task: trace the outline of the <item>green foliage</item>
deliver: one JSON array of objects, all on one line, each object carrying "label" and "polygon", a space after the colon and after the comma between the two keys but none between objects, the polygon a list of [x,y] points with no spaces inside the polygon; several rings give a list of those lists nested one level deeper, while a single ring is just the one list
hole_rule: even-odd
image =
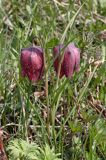
[{"label": "green foliage", "polygon": [[20,140],[18,139],[14,139],[16,140],[10,141],[8,148],[7,147],[9,154],[10,159],[9,157],[9,159],[13,160],[17,159],[18,160],[18,159],[22,160],[20,159],[25,160],[23,159],[27,160],[25,159],[32,160],[37,159],[37,156],[39,153],[38,147],[33,143],[31,143],[31,144],[25,141],[20,139]]},{"label": "green foliage", "polygon": [[49,145],[46,144],[44,147],[44,149],[41,149],[40,147],[40,152],[41,152],[38,158],[40,160],[62,160],[59,158],[57,158],[61,155],[58,153],[59,154],[55,154],[54,149],[55,148],[50,149]]},{"label": "green foliage", "polygon": [[39,147],[34,143],[29,143],[24,140],[20,139],[17,139],[10,141],[8,146],[7,149],[9,153],[9,160],[61,160],[61,159],[57,157],[61,154],[55,154],[53,147],[51,150],[49,146],[49,145],[46,144],[43,149]]}]

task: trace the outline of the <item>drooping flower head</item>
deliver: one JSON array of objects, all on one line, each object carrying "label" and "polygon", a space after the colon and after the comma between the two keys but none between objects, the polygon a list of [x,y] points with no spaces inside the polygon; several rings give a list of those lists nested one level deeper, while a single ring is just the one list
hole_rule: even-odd
[{"label": "drooping flower head", "polygon": [[22,69],[22,73],[21,71],[23,77],[27,77],[26,76],[28,77],[30,81],[37,81],[41,79],[43,74],[44,68],[44,61],[43,52],[42,48],[41,48],[37,46],[33,46],[35,47],[26,48],[22,49],[21,52],[20,61]]},{"label": "drooping flower head", "polygon": [[75,43],[71,43],[64,49],[64,46],[65,45],[59,45],[55,47],[54,47],[53,51],[54,59],[54,67],[57,74],[58,72],[58,71],[60,60],[61,59],[60,56],[61,55],[59,55],[62,50],[63,48],[64,50],[63,52],[65,53],[63,53],[64,55],[63,60],[61,65],[60,74],[60,78],[64,76],[69,77],[67,78],[71,78],[74,72],[74,71],[78,71],[80,66],[80,50],[73,44]]}]

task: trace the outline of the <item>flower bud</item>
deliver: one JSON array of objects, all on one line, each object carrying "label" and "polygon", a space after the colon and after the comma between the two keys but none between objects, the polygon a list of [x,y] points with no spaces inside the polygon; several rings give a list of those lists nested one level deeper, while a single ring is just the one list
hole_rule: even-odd
[{"label": "flower bud", "polygon": [[20,61],[22,70],[21,72],[23,77],[27,77],[26,76],[28,77],[30,81],[37,81],[41,79],[43,74],[44,68],[44,61],[43,52],[42,48],[41,48],[37,46],[33,46],[35,47],[26,48],[22,49],[21,52]]},{"label": "flower bud", "polygon": [[64,53],[64,55],[63,60],[61,64],[60,73],[60,78],[64,76],[64,75],[69,78],[71,78],[74,72],[74,71],[78,71],[80,66],[80,50],[73,44],[75,43],[71,43],[64,49],[63,50],[64,46],[65,45],[59,45],[55,47],[54,47],[53,51],[54,59],[54,67],[57,74],[58,72],[58,71],[60,60],[61,59],[59,54],[62,52],[62,48]]}]

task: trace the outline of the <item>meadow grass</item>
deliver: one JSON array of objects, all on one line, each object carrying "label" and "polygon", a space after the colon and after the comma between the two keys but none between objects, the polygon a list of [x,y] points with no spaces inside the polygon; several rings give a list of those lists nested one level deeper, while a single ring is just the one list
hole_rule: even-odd
[{"label": "meadow grass", "polygon": [[[23,144],[34,142],[41,150],[42,156],[35,158],[36,159],[58,160],[54,153],[59,154],[58,157],[64,160],[106,160],[106,80],[106,37],[102,39],[106,26],[106,4],[105,0],[85,0],[79,1],[63,0],[28,0],[24,1],[18,0],[1,0],[0,3],[0,124],[2,128],[9,136],[8,142],[4,143],[9,159],[11,159],[11,153],[9,150],[13,144],[12,142],[18,144],[16,139],[22,139]],[[72,79],[67,79],[64,77],[60,80],[53,69],[53,47],[58,44],[63,43],[66,47],[70,42],[74,42],[81,51],[80,71],[73,75]],[[45,62],[45,73],[42,80],[34,84],[32,83],[26,78],[21,78],[20,55],[20,51],[22,48],[26,48],[32,45],[32,40],[36,35],[37,44],[44,48]],[[50,152],[49,156],[43,156]],[[32,155],[29,159],[35,159]],[[20,159],[28,159],[22,156]],[[42,93],[46,90],[45,94]]]}]

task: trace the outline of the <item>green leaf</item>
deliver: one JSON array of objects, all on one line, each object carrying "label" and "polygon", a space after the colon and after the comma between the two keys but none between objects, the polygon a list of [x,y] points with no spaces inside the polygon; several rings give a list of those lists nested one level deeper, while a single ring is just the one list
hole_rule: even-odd
[{"label": "green leaf", "polygon": [[49,42],[46,43],[46,48],[52,48],[56,46],[59,42],[60,41],[56,38],[52,38]]}]

